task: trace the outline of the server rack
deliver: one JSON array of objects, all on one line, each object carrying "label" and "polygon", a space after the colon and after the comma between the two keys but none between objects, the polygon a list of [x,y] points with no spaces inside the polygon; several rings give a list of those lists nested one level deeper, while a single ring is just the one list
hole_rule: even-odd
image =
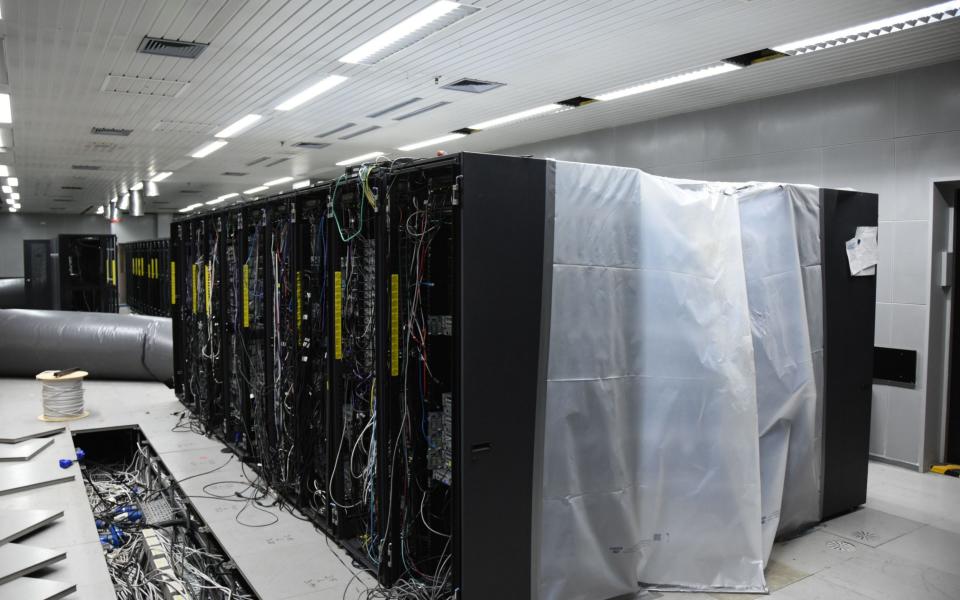
[{"label": "server rack", "polygon": [[43,249],[38,240],[25,240],[24,269],[28,300],[31,308],[52,308],[56,310],[95,312],[118,312],[116,237],[112,235],[74,235],[62,234],[50,240],[48,261],[44,261],[41,255]]},{"label": "server rack", "polygon": [[170,239],[161,239],[120,244],[119,252],[123,266],[122,272],[126,303],[131,311],[141,314],[171,317],[170,246]]}]

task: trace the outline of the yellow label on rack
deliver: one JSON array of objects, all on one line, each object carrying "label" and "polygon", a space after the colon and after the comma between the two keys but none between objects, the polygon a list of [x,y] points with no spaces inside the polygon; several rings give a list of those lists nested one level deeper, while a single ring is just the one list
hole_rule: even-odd
[{"label": "yellow label on rack", "polygon": [[106,281],[109,285],[110,281],[110,260],[106,259],[105,263],[106,277]]},{"label": "yellow label on rack", "polygon": [[342,274],[339,270],[334,272],[334,352],[336,360],[342,360],[342,296],[343,292],[342,287]]},{"label": "yellow label on rack", "polygon": [[199,267],[195,262],[192,266],[192,310],[193,314],[197,314],[198,302],[198,286],[199,280],[198,271]]},{"label": "yellow label on rack", "polygon": [[391,352],[391,376],[395,377],[399,375],[399,274],[392,274],[391,277],[390,336]]},{"label": "yellow label on rack", "polygon": [[175,262],[171,260],[170,267],[170,272],[171,294],[171,305],[176,305],[176,275]]},{"label": "yellow label on rack", "polygon": [[296,293],[296,325],[298,336],[298,343],[302,341],[302,290],[301,271],[296,271],[296,283],[295,287]]},{"label": "yellow label on rack", "polygon": [[111,259],[112,280],[114,285],[116,286],[117,282],[117,263],[116,259]]},{"label": "yellow label on rack", "polygon": [[242,308],[243,328],[249,328],[249,266],[245,264],[242,271]]},{"label": "yellow label on rack", "polygon": [[159,258],[154,258],[154,270],[153,268],[154,274],[154,279],[159,279]]},{"label": "yellow label on rack", "polygon": [[212,265],[206,265],[205,270],[205,308],[207,315],[212,314],[212,288],[211,284],[212,274]]}]

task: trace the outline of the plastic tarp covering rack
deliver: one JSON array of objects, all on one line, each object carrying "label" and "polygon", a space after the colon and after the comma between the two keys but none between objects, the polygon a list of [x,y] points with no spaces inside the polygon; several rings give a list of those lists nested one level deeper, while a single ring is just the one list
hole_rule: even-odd
[{"label": "plastic tarp covering rack", "polygon": [[44,370],[76,367],[89,372],[91,378],[171,381],[173,376],[173,352],[171,319],[167,318],[103,313],[11,309],[0,311],[0,354],[5,358],[0,363],[0,376],[33,376]]},{"label": "plastic tarp covering rack", "polygon": [[756,379],[737,197],[706,185],[694,190],[634,169],[560,162],[556,166],[556,195],[548,379],[545,414],[540,571],[540,597],[546,600],[594,600],[632,593],[641,588],[765,592]]}]

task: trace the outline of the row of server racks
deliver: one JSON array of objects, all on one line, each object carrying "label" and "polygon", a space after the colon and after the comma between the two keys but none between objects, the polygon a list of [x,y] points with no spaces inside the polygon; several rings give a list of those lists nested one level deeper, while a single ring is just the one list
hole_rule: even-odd
[{"label": "row of server racks", "polygon": [[23,245],[25,300],[27,308],[73,311],[118,313],[118,283],[117,244],[115,235],[79,234],[61,234],[53,239],[24,240]]},{"label": "row of server racks", "polygon": [[548,164],[541,160],[466,153],[422,160],[364,165],[333,181],[274,197],[179,219],[171,224],[170,268],[177,393],[204,426],[257,471],[282,500],[298,508],[386,585],[405,585],[467,600],[501,597],[506,590],[532,589],[531,572],[536,417],[545,379],[541,333]]},{"label": "row of server racks", "polygon": [[124,286],[126,304],[134,312],[147,315],[170,317],[173,289],[171,283],[170,264],[170,239],[161,239],[119,244],[119,253],[123,264]]}]

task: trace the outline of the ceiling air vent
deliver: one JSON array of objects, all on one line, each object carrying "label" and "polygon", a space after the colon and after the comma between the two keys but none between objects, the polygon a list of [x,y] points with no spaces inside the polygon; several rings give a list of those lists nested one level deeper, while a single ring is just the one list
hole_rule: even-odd
[{"label": "ceiling air vent", "polygon": [[281,158],[279,159],[266,164],[265,167],[271,167],[280,164],[289,160],[289,158]]},{"label": "ceiling air vent", "polygon": [[785,57],[790,55],[768,48],[764,48],[759,50],[728,58],[723,60],[724,62],[736,65],[742,67],[746,67],[763,62]]},{"label": "ceiling air vent", "polygon": [[502,86],[506,84],[467,78],[463,78],[446,85],[440,87],[443,89],[473,93],[483,93]]},{"label": "ceiling air vent", "polygon": [[265,156],[254,160],[246,164],[248,167],[256,165],[265,161],[269,159],[269,157]]},{"label": "ceiling air vent", "polygon": [[208,44],[193,42],[188,42],[145,36],[138,48],[138,52],[149,54],[169,57],[195,59],[207,48]]},{"label": "ceiling air vent", "polygon": [[68,203],[73,201],[73,199],[69,198],[55,198],[51,200],[54,202]]},{"label": "ceiling air vent", "polygon": [[451,103],[447,101],[442,101],[418,109],[414,111],[395,117],[394,120],[399,121],[405,120],[425,113],[449,104]]},{"label": "ceiling air vent", "polygon": [[325,148],[331,145],[330,143],[308,142],[299,142],[292,145],[297,148],[301,148],[317,150]]},{"label": "ceiling air vent", "polygon": [[63,190],[82,190],[83,188],[84,187],[76,186],[61,186],[62,191]]},{"label": "ceiling air vent", "polygon": [[376,118],[399,109],[405,106],[407,106],[423,99],[422,98],[414,97],[377,111],[366,116],[369,118]]},{"label": "ceiling air vent", "polygon": [[323,138],[340,132],[355,126],[355,123],[350,122],[320,134],[314,137]]},{"label": "ceiling air vent", "polygon": [[95,135],[114,136],[121,136],[125,137],[130,135],[133,130],[131,129],[114,128],[106,127],[92,127],[91,133]]},{"label": "ceiling air vent", "polygon": [[196,194],[201,192],[201,190],[180,190],[179,193],[182,194]]},{"label": "ceiling air vent", "polygon": [[96,171],[101,169],[101,166],[89,165],[73,165],[70,167],[74,170]]},{"label": "ceiling air vent", "polygon": [[244,172],[231,172],[227,171],[229,172],[224,172],[220,175],[225,176],[238,177],[245,176],[248,174]]},{"label": "ceiling air vent", "polygon": [[381,128],[380,126],[374,125],[354,132],[347,135],[339,138],[341,140],[348,140]]}]

